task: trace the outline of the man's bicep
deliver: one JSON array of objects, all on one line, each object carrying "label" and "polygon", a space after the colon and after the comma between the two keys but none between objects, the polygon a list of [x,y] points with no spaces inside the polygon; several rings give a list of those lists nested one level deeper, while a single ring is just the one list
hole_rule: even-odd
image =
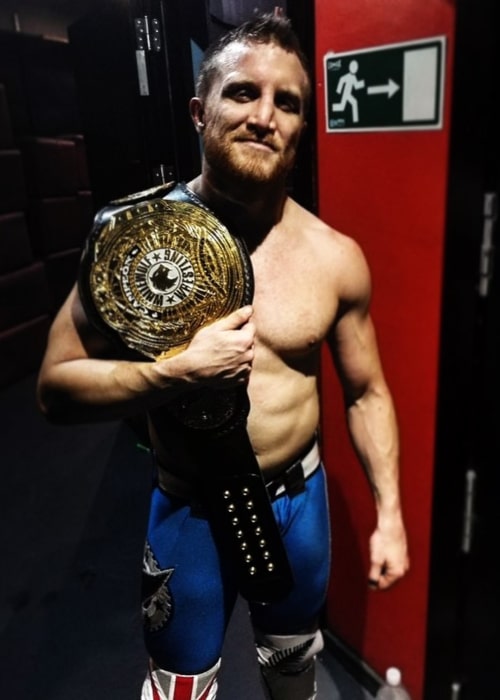
[{"label": "man's bicep", "polygon": [[81,303],[76,284],[69,294],[55,318],[50,331],[44,363],[52,365],[77,359],[104,356],[109,350],[109,345],[90,323]]},{"label": "man's bicep", "polygon": [[369,311],[358,308],[354,308],[345,313],[337,322],[331,332],[328,340],[339,378],[341,382],[348,402],[353,401],[360,397],[371,385],[382,377],[382,371],[374,326]]}]

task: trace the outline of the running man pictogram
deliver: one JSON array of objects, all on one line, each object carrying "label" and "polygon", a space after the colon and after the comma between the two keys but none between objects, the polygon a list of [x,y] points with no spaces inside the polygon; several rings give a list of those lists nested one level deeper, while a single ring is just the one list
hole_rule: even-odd
[{"label": "running man pictogram", "polygon": [[333,111],[344,111],[348,102],[351,106],[353,123],[359,122],[358,102],[356,98],[353,94],[353,90],[359,90],[365,86],[365,81],[357,79],[356,74],[360,65],[356,60],[352,60],[349,64],[349,72],[344,74],[340,79],[336,88],[336,92],[342,96],[340,102],[332,104]]}]

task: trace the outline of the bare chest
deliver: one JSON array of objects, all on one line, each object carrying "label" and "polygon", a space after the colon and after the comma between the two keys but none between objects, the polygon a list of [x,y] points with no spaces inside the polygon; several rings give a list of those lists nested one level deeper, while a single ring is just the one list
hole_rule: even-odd
[{"label": "bare chest", "polygon": [[334,275],[330,274],[312,252],[306,248],[280,246],[272,247],[259,251],[252,256],[255,281],[254,314],[258,341],[267,348],[279,355],[304,355],[316,350],[324,339],[334,321],[338,306]]}]

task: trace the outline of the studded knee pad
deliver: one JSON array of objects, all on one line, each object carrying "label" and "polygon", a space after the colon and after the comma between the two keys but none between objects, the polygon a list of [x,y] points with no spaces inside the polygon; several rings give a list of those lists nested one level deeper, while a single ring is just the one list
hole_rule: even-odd
[{"label": "studded knee pad", "polygon": [[172,673],[163,669],[157,668],[152,662],[142,688],[141,700],[215,700],[217,692],[217,673],[220,667],[220,659],[212,668],[199,675],[184,675]]}]

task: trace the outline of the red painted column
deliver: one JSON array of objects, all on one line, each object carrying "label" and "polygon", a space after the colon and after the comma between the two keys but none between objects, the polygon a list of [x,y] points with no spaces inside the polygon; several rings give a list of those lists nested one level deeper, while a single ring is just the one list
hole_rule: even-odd
[{"label": "red painted column", "polygon": [[[381,674],[389,664],[400,667],[414,700],[422,698],[428,592],[440,324],[451,99],[451,75],[454,35],[454,4],[443,0],[377,0],[315,0],[319,214],[327,223],[358,241],[366,254],[373,276],[373,313],[385,371],[398,411],[402,449],[401,486],[411,550],[411,571],[407,578],[385,593],[367,590],[368,540],[375,523],[373,500],[348,440],[340,391],[328,354],[324,354],[322,385],[323,409],[323,445],[330,483],[333,536],[333,568],[327,608],[328,625],[332,631]],[[443,128],[424,130],[344,132],[327,133],[323,58],[329,52],[340,53],[435,37],[446,36]]]}]

